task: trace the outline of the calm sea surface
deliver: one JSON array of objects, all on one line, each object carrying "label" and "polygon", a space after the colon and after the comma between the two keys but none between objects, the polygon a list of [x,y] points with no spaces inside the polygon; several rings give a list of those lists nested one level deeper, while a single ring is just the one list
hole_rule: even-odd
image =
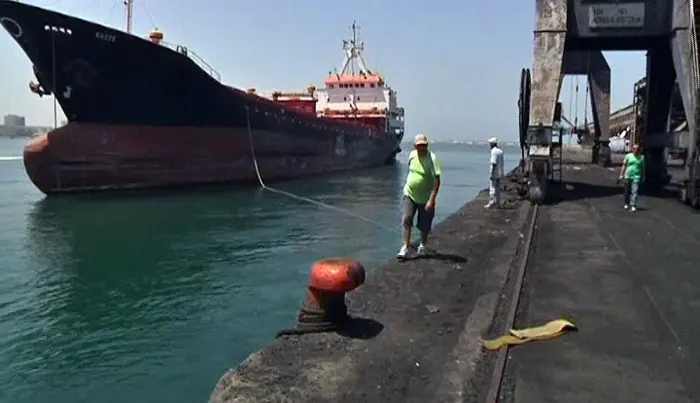
[{"label": "calm sea surface", "polygon": [[[25,140],[0,139],[0,402],[22,403],[205,402],[220,375],[269,342],[279,329],[293,325],[312,261],[332,255],[351,255],[361,260],[370,270],[394,255],[399,245],[397,234],[331,210],[258,189],[241,190],[213,189],[193,191],[47,199],[28,181],[20,155]],[[278,188],[337,206],[395,229],[399,222],[399,204],[407,154],[403,152],[394,166],[284,183]],[[485,145],[435,144],[431,147],[443,162],[443,181],[436,212],[438,221],[447,217],[485,187],[489,153]],[[520,153],[516,147],[505,147],[507,169],[515,166]]]}]

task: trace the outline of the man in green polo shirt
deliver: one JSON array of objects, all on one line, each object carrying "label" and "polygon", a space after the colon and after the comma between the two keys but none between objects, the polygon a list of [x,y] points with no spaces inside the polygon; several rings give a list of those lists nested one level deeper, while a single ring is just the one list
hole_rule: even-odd
[{"label": "man in green polo shirt", "polygon": [[639,183],[644,179],[645,161],[642,151],[642,147],[638,144],[634,144],[630,153],[625,155],[620,173],[619,180],[625,180],[624,203],[624,210],[636,211],[636,203],[638,195]]},{"label": "man in green polo shirt", "polygon": [[403,218],[402,222],[403,232],[403,244],[397,255],[400,260],[408,257],[411,239],[411,232],[414,216],[418,215],[416,226],[420,232],[420,243],[417,251],[418,255],[424,253],[434,216],[434,211],[436,199],[440,186],[441,167],[440,162],[434,153],[428,150],[428,141],[426,135],[418,134],[414,140],[414,149],[410,154],[408,160],[408,173],[403,194]]}]

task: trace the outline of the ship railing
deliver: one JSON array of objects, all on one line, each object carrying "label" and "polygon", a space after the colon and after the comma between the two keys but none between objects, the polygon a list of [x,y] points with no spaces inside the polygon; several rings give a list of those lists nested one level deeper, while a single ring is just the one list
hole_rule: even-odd
[{"label": "ship railing", "polygon": [[159,44],[167,47],[176,52],[184,55],[188,57],[203,70],[209,74],[210,76],[218,81],[221,81],[221,77],[219,73],[201,57],[193,51],[189,49],[183,45],[178,45],[170,43],[163,41]]}]

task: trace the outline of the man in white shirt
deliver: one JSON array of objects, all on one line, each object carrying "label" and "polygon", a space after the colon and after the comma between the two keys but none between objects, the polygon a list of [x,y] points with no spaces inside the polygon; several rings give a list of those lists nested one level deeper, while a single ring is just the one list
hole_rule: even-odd
[{"label": "man in white shirt", "polygon": [[489,185],[489,202],[484,207],[488,209],[495,207],[497,208],[501,206],[500,194],[501,192],[501,179],[504,174],[503,170],[504,162],[503,150],[497,146],[497,138],[493,137],[488,140],[490,148],[490,162]]}]

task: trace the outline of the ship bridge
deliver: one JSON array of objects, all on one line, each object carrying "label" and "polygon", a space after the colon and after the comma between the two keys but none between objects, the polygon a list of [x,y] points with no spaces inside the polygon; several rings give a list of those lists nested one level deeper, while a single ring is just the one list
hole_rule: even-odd
[{"label": "ship bridge", "polygon": [[397,93],[386,83],[382,74],[369,69],[363,55],[364,43],[358,39],[357,25],[353,22],[350,39],[343,41],[344,58],[340,70],[330,71],[324,81],[324,87],[316,90],[317,100],[316,109],[318,116],[323,117],[362,121],[369,124],[375,125],[383,130],[394,132],[402,139],[404,130],[404,109],[398,106]]}]

